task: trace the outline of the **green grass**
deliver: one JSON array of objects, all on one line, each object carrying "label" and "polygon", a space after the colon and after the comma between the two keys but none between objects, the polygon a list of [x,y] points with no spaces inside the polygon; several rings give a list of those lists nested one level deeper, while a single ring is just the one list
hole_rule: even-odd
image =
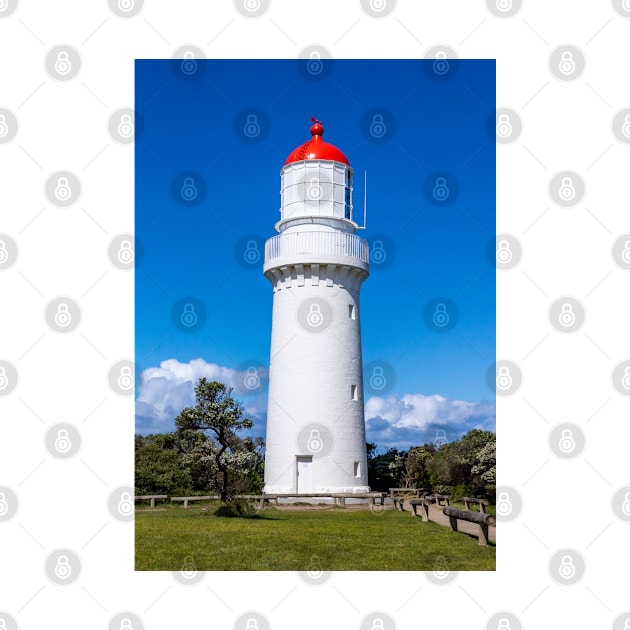
[{"label": "green grass", "polygon": [[440,555],[449,570],[495,570],[495,546],[478,546],[476,538],[434,523],[426,523],[406,512],[391,510],[378,512],[338,509],[283,511],[270,508],[260,511],[254,518],[220,518],[211,514],[215,508],[199,503],[185,509],[181,506],[160,506],[163,511],[137,511],[135,518],[135,570],[160,570],[179,571],[191,557],[197,570],[307,570],[315,565],[324,570],[396,570],[433,571]]}]

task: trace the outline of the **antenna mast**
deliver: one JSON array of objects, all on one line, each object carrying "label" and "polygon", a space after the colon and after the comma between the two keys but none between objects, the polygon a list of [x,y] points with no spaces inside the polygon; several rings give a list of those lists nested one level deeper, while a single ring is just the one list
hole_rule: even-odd
[{"label": "antenna mast", "polygon": [[367,173],[364,169],[364,225],[362,226],[358,226],[358,229],[366,229],[366,225],[367,205]]}]

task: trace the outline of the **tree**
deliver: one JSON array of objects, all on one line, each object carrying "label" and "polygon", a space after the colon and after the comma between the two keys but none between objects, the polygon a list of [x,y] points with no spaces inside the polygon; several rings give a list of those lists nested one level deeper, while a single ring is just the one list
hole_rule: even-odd
[{"label": "tree", "polygon": [[372,490],[381,491],[385,491],[392,487],[399,487],[402,481],[404,461],[406,453],[395,448],[390,448],[382,454],[377,454],[377,448],[375,444],[371,443],[367,443],[368,483]]},{"label": "tree", "polygon": [[460,496],[471,495],[488,497],[492,495],[492,471],[496,464],[496,435],[492,432],[476,429],[472,429],[459,440],[444,444],[438,449],[431,465],[431,485],[434,491],[452,493],[454,498]]},{"label": "tree", "polygon": [[136,493],[140,495],[153,494],[188,494],[191,488],[191,479],[189,473],[184,467],[179,453],[175,450],[166,450],[154,443],[146,443],[138,448],[135,453],[135,485]]},{"label": "tree", "polygon": [[471,468],[471,472],[473,476],[473,483],[478,487],[483,489],[484,493],[488,496],[494,495],[496,488],[496,437],[493,433],[493,439],[490,439],[482,448],[478,449],[475,455],[475,462]]},{"label": "tree", "polygon": [[244,470],[253,457],[253,453],[243,448],[243,441],[236,435],[240,430],[252,428],[253,424],[252,420],[244,416],[243,405],[232,397],[233,389],[215,381],[210,382],[205,377],[200,379],[195,388],[196,405],[182,410],[175,420],[178,432],[185,439],[189,439],[193,432],[202,432],[210,439],[197,447],[196,451],[199,459],[203,462],[212,464],[210,468],[211,482],[220,494],[221,501],[226,502],[231,499],[234,493],[234,484],[230,485],[231,477]]},{"label": "tree", "polygon": [[425,444],[422,446],[417,446],[410,449],[405,460],[405,466],[404,475],[405,487],[429,489],[430,485],[430,472],[436,450],[434,444]]}]

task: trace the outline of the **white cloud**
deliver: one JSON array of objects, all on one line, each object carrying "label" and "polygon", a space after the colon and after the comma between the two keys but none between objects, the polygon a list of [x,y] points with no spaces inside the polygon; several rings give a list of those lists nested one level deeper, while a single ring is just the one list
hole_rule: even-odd
[{"label": "white cloud", "polygon": [[448,399],[439,395],[407,394],[401,397],[391,396],[386,398],[372,397],[366,403],[365,410],[367,429],[367,439],[381,447],[393,447],[404,448],[437,440],[448,441],[456,439],[471,429],[476,428],[495,431],[495,404],[487,401],[473,402]]},{"label": "white cloud", "polygon": [[[449,399],[439,395],[406,394],[402,396],[372,397],[366,401],[365,410],[367,439],[382,448],[394,447],[404,449],[427,442],[456,440],[472,428],[495,431],[495,403],[486,401],[477,402]],[[174,359],[163,360],[159,366],[146,369],[142,372],[136,402],[136,430],[141,433],[158,432],[169,432],[174,430],[174,420],[184,407],[195,405],[194,386],[201,377],[221,382],[235,389],[234,396],[243,402],[246,412],[255,424],[251,434],[265,436],[268,370],[258,365],[257,369],[261,379],[261,389],[252,393],[244,385],[244,379],[248,374],[246,366],[240,371],[207,362],[201,358],[182,363]]]},{"label": "white cloud", "polygon": [[[194,387],[200,378],[205,377],[211,381],[218,381],[235,389],[234,396],[244,403],[245,411],[253,419],[264,419],[267,404],[265,396],[246,396],[249,392],[243,388],[243,378],[245,373],[211,363],[199,358],[183,364],[175,359],[163,360],[158,367],[147,368],[142,372],[136,402],[136,431],[144,433],[151,432],[168,432],[174,429],[173,420],[184,408],[195,404]],[[260,370],[260,376],[264,385],[267,370]],[[257,425],[255,433],[260,434],[261,429]]]}]

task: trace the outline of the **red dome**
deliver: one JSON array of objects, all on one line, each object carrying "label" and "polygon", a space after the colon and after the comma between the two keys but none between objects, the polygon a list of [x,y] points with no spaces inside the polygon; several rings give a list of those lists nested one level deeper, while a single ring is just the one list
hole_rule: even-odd
[{"label": "red dome", "polygon": [[293,150],[286,159],[285,164],[306,160],[331,160],[344,163],[350,166],[348,159],[337,147],[329,143],[325,142],[322,138],[324,130],[321,122],[311,118],[314,123],[311,128],[312,138]]}]

